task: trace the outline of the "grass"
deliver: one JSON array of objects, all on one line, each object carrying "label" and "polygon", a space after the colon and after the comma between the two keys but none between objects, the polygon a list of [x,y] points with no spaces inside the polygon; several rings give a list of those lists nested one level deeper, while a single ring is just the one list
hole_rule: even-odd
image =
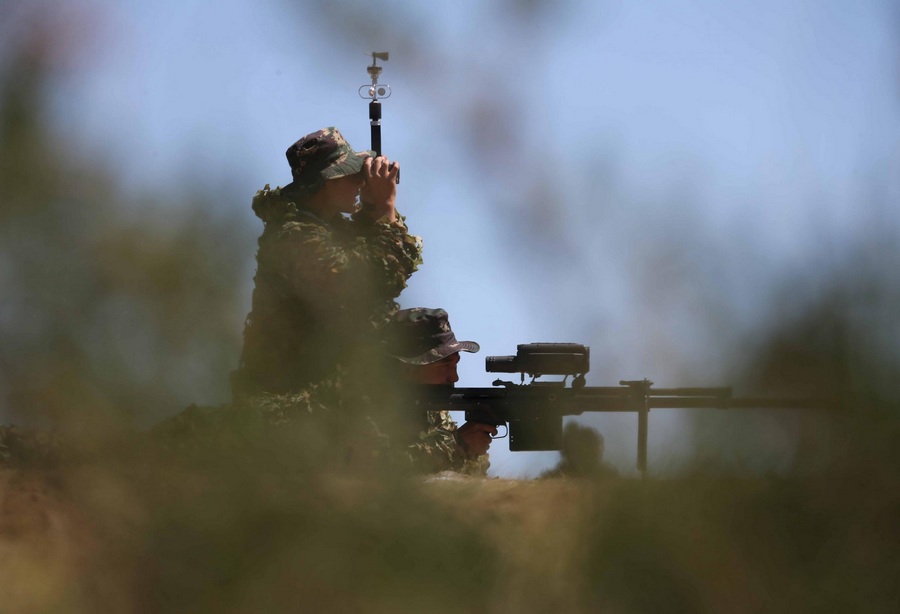
[{"label": "grass", "polygon": [[866,470],[847,460],[820,474],[803,478],[688,475],[672,480],[586,479],[507,480],[466,478],[426,479],[361,470],[343,471],[284,462],[291,450],[267,448],[268,455],[233,454],[228,458],[183,461],[152,448],[123,446],[70,467],[0,470],[0,602],[6,612],[140,612],[353,611],[376,612],[669,612],[892,611],[900,597],[894,582],[900,571],[900,487],[887,457]]}]

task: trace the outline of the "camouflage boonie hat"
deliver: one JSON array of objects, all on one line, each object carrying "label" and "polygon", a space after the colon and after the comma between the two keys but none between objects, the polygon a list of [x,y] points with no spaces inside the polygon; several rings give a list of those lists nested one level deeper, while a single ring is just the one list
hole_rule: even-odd
[{"label": "camouflage boonie hat", "polygon": [[398,311],[386,329],[387,333],[386,338],[388,354],[408,364],[417,365],[426,365],[438,361],[459,351],[478,352],[480,348],[478,343],[470,341],[458,341],[451,329],[447,312],[443,309],[413,308]]},{"label": "camouflage boonie hat", "polygon": [[372,151],[355,152],[335,127],[329,127],[304,136],[287,149],[286,156],[291,168],[293,180],[285,189],[296,188],[307,190],[319,187],[327,180],[356,174],[362,170],[365,159],[376,154]]}]

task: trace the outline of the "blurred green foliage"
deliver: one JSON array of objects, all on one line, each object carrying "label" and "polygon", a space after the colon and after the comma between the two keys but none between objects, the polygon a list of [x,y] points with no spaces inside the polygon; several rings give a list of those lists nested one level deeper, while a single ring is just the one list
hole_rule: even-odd
[{"label": "blurred green foliage", "polygon": [[188,191],[184,200],[130,194],[103,165],[80,152],[79,145],[58,136],[45,118],[46,67],[41,45],[24,45],[0,76],[0,184],[3,188],[0,212],[0,282],[4,288],[0,311],[0,415],[7,420],[79,429],[78,424],[123,423],[135,418],[143,424],[179,410],[186,402],[222,400],[227,394],[227,373],[237,363],[247,279],[246,262],[255,229],[241,227],[239,220],[215,214],[228,186]]},{"label": "blurred green foliage", "polygon": [[594,527],[585,541],[587,560],[585,574],[597,580],[586,593],[587,612],[604,606],[615,611],[643,612],[660,611],[685,612],[892,611],[898,595],[894,580],[900,568],[896,555],[900,534],[892,521],[900,510],[896,481],[877,484],[893,488],[877,494],[877,503],[857,498],[869,489],[838,480],[700,478],[665,482],[625,483],[597,510]]}]

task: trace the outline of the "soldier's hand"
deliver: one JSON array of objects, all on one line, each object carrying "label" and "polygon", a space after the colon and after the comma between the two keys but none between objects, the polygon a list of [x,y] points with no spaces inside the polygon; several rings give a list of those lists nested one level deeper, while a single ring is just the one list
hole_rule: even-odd
[{"label": "soldier's hand", "polygon": [[362,204],[362,210],[374,220],[385,216],[391,221],[396,220],[395,206],[397,187],[396,180],[399,173],[399,164],[392,162],[382,155],[376,158],[367,158],[364,163],[363,172],[364,184],[360,191],[360,200]]},{"label": "soldier's hand", "polygon": [[492,440],[491,437],[498,434],[497,428],[493,425],[475,422],[467,422],[457,430],[457,437],[469,457],[474,458],[485,454],[488,450]]}]

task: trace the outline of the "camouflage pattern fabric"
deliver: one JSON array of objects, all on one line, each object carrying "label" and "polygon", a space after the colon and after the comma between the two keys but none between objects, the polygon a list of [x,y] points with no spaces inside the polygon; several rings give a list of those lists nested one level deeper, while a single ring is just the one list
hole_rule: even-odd
[{"label": "camouflage pattern fabric", "polygon": [[425,417],[423,430],[418,434],[418,440],[407,447],[405,452],[417,470],[423,473],[436,473],[449,470],[475,476],[485,476],[490,465],[488,454],[472,459],[468,458],[467,454],[456,438],[457,424],[452,419],[448,410],[438,412],[429,412]]},{"label": "camouflage pattern fabric", "polygon": [[430,412],[426,413],[416,409],[411,402],[411,396],[418,392],[419,385],[410,383],[400,369],[400,361],[389,360],[369,371],[347,380],[344,391],[345,411],[353,412],[378,425],[379,433],[388,443],[387,462],[399,470],[423,474],[430,474],[448,470],[473,475],[485,475],[489,465],[487,454],[471,460],[456,438],[457,424],[453,421],[448,411]]},{"label": "camouflage pattern fabric", "polygon": [[338,376],[300,392],[277,394],[265,393],[247,398],[238,404],[215,407],[192,406],[154,427],[151,437],[168,451],[185,459],[226,454],[230,456],[255,454],[254,448],[270,449],[272,435],[279,436],[283,443],[286,435],[294,437],[292,462],[297,468],[328,465],[332,468],[367,471],[374,468],[417,474],[428,474],[450,471],[484,477],[490,464],[487,455],[470,460],[454,436],[457,426],[446,411],[431,413],[418,419],[420,431],[412,435],[401,429],[388,429],[393,435],[386,435],[378,426],[372,416],[381,414],[382,408],[371,405],[371,399],[359,399],[349,406]]},{"label": "camouflage pattern fabric", "polygon": [[365,159],[377,155],[373,150],[355,152],[336,127],[328,127],[300,138],[285,152],[294,180],[290,185],[303,190],[313,190],[321,186],[324,181],[357,173],[362,170]]},{"label": "camouflage pattern fabric", "polygon": [[419,307],[397,311],[386,330],[386,352],[404,363],[422,366],[438,361],[454,353],[462,351],[475,353],[480,350],[479,344],[472,341],[458,341],[451,328],[447,312],[441,308],[436,309]]},{"label": "camouflage pattern fabric", "polygon": [[456,426],[446,411],[426,416],[400,411],[403,386],[395,384],[376,347],[377,333],[399,308],[394,302],[421,261],[421,239],[409,234],[401,216],[394,223],[383,219],[374,223],[361,216],[324,221],[303,208],[302,197],[295,192],[267,186],[253,198],[253,210],[265,225],[259,244],[252,308],[246,320],[241,364],[232,377],[236,404],[214,410],[191,408],[155,430],[170,449],[201,443],[233,449],[246,439],[230,435],[256,423],[289,429],[297,426],[314,436],[305,440],[303,455],[334,460],[393,466],[399,470],[428,473],[452,470],[484,476],[488,465],[486,457],[470,461],[455,437]]},{"label": "camouflage pattern fabric", "polygon": [[318,469],[349,470],[351,461],[358,468],[370,467],[378,456],[386,454],[388,442],[369,418],[353,411],[358,405],[346,407],[342,383],[343,374],[338,371],[333,377],[296,392],[280,393],[265,392],[245,397],[234,403],[217,407],[192,406],[155,426],[151,432],[152,441],[180,460],[215,460],[222,458],[251,460],[256,457],[271,457],[280,453],[289,454],[289,464],[293,470]]},{"label": "camouflage pattern fabric", "polygon": [[406,285],[406,281],[421,262],[421,239],[409,234],[402,216],[392,223],[384,219],[373,223],[364,217],[346,218],[341,215],[328,223],[303,208],[301,198],[267,186],[253,198],[253,211],[266,223],[259,244],[252,308],[245,325],[243,351],[239,368],[233,375],[235,397],[262,392],[290,392],[329,377],[340,362],[352,363],[358,350],[375,344],[375,334],[398,308],[394,300]]}]

